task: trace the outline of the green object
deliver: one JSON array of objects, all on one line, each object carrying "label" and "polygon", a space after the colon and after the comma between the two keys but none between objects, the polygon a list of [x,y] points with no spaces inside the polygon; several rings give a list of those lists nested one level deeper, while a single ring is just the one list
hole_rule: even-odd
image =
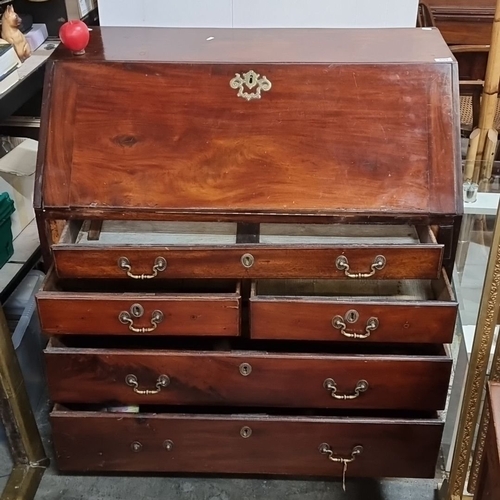
[{"label": "green object", "polygon": [[13,201],[7,192],[5,192],[0,194],[0,269],[9,261],[13,254],[13,239],[11,225],[11,215],[15,210]]}]

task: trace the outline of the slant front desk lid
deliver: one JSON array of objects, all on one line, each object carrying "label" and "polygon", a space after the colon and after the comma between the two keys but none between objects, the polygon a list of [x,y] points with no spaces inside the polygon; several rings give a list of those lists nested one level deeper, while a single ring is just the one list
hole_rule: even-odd
[{"label": "slant front desk lid", "polygon": [[188,29],[94,28],[86,55],[77,57],[60,46],[47,70],[42,137],[38,161],[37,207],[43,209],[122,217],[128,212],[177,214],[197,212],[206,215],[280,214],[329,215],[452,215],[460,212],[458,90],[456,64],[437,30],[407,29],[371,30]]}]

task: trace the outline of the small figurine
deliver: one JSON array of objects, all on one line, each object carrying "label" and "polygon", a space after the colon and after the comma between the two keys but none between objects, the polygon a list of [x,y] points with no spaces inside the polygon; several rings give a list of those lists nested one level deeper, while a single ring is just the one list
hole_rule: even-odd
[{"label": "small figurine", "polygon": [[24,35],[19,29],[21,22],[21,18],[16,13],[12,5],[8,5],[2,17],[1,32],[1,38],[14,46],[14,48],[20,60],[23,61],[30,57],[31,51],[28,43]]}]

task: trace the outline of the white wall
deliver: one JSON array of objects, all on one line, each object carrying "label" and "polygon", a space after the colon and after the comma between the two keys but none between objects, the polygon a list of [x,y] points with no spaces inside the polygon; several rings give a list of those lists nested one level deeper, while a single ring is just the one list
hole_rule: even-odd
[{"label": "white wall", "polygon": [[418,0],[385,0],[381,1],[371,0],[98,0],[101,26],[158,26],[181,27],[415,27]]}]

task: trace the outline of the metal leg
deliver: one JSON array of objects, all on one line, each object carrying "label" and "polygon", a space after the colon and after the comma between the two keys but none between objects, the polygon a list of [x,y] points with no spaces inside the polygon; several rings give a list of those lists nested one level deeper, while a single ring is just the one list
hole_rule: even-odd
[{"label": "metal leg", "polygon": [[1,497],[1,500],[33,500],[45,468],[49,465],[49,461],[45,454],[41,439],[30,404],[19,363],[12,343],[11,336],[2,307],[0,305],[0,415],[4,424],[14,464],[13,469]]}]

